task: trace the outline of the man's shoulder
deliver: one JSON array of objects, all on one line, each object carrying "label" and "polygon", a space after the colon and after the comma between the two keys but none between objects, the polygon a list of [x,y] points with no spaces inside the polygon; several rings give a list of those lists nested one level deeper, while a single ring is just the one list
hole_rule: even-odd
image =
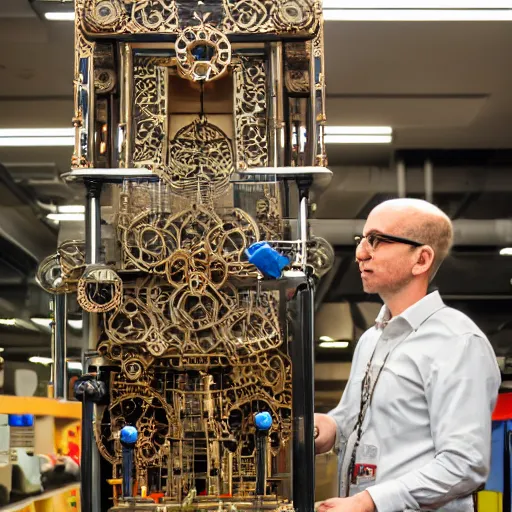
[{"label": "man's shoulder", "polygon": [[440,310],[425,322],[425,328],[433,330],[441,335],[445,334],[451,338],[465,338],[469,336],[475,336],[480,338],[487,339],[486,335],[484,333],[471,318],[461,311],[451,307],[447,306]]}]

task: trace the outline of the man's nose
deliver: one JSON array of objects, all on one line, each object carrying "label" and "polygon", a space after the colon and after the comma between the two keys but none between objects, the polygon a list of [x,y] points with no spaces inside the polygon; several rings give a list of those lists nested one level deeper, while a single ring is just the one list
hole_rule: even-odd
[{"label": "man's nose", "polygon": [[360,261],[364,261],[369,259],[371,258],[371,254],[369,250],[369,245],[366,240],[367,239],[363,239],[357,246],[356,249],[356,259]]}]

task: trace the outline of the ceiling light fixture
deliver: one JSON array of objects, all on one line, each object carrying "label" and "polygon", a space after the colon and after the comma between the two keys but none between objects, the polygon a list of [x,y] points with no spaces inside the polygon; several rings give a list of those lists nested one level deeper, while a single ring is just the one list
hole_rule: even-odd
[{"label": "ceiling light fixture", "polygon": [[347,8],[334,7],[330,8],[324,8],[324,19],[327,21],[512,21],[512,9],[494,9],[486,7],[479,9],[428,9],[413,8],[407,9]]},{"label": "ceiling light fixture", "polygon": [[323,348],[327,348],[344,349],[348,347],[350,342],[346,341],[322,341],[319,345],[319,347]]},{"label": "ceiling light fixture", "polygon": [[84,221],[86,216],[82,213],[51,213],[47,215],[47,219],[53,220],[58,222],[63,221]]},{"label": "ceiling light fixture", "polygon": [[0,325],[9,326],[16,326],[16,319],[0,319]]},{"label": "ceiling light fixture", "polygon": [[508,9],[512,8],[511,0],[324,0],[323,5],[324,9]]},{"label": "ceiling light fixture", "polygon": [[67,365],[70,370],[77,370],[82,371],[83,367],[81,362],[73,361],[69,361],[68,360]]},{"label": "ceiling light fixture", "polygon": [[328,144],[392,144],[392,136],[388,135],[336,135],[325,135],[325,143]]},{"label": "ceiling light fixture", "polygon": [[512,256],[512,247],[506,247],[501,249],[499,254],[503,256]]},{"label": "ceiling light fixture", "polygon": [[83,325],[83,320],[81,319],[68,319],[68,325],[72,328],[78,330],[82,329]]},{"label": "ceiling light fixture", "polygon": [[392,134],[393,132],[391,127],[385,126],[325,126],[325,144],[390,144],[393,138]]},{"label": "ceiling light fixture", "polygon": [[326,126],[324,130],[326,135],[392,135],[392,127],[386,126]]},{"label": "ceiling light fixture", "polygon": [[57,206],[57,211],[60,213],[85,213],[85,206],[81,205],[60,205],[62,206]]},{"label": "ceiling light fixture", "polygon": [[53,360],[50,358],[46,357],[34,356],[33,356],[28,359],[29,363],[30,362],[38,364],[48,365],[53,363]]},{"label": "ceiling light fixture", "polygon": [[62,146],[73,146],[75,140],[73,128],[37,128],[33,129],[0,129],[0,147],[42,147],[47,146],[51,147]]},{"label": "ceiling light fixture", "polygon": [[73,11],[69,11],[65,12],[63,11],[61,12],[48,12],[44,14],[45,18],[50,21],[74,21],[75,17],[75,13]]},{"label": "ceiling light fixture", "polygon": [[32,317],[31,320],[33,323],[41,327],[49,328],[51,327],[52,319],[50,318]]}]

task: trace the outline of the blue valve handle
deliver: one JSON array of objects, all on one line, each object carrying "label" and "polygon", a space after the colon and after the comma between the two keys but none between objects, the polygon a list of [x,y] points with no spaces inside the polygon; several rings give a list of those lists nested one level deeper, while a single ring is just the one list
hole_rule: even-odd
[{"label": "blue valve handle", "polygon": [[264,412],[257,413],[254,418],[254,423],[256,427],[257,430],[262,431],[264,430],[267,431],[271,428],[273,422],[271,414],[268,412],[264,411]]},{"label": "blue valve handle", "polygon": [[127,498],[132,496],[132,485],[134,465],[133,459],[134,449],[138,436],[138,432],[136,428],[132,426],[126,426],[121,430],[120,437],[122,446],[123,482],[122,484],[123,488],[123,497]]}]

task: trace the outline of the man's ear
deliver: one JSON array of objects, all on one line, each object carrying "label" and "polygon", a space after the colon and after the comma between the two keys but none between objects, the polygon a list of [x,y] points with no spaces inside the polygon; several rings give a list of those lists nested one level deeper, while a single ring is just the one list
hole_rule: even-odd
[{"label": "man's ear", "polygon": [[435,253],[431,246],[426,245],[419,248],[416,262],[412,269],[412,275],[420,275],[429,272],[433,265],[435,257]]}]

